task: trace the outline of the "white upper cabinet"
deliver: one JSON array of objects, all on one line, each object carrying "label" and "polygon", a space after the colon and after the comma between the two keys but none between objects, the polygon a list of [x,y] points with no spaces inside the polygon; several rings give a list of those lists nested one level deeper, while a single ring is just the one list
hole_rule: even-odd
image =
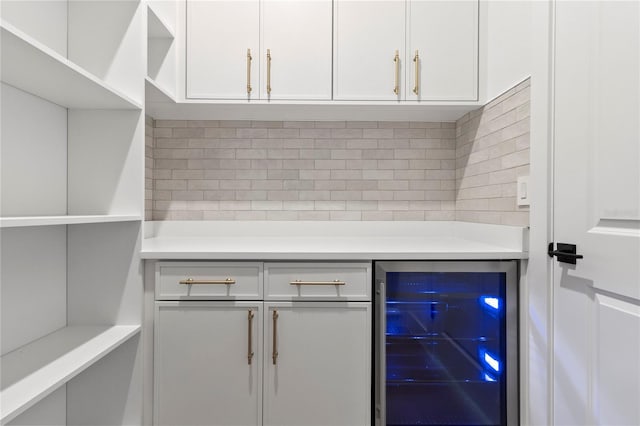
[{"label": "white upper cabinet", "polygon": [[[447,100],[477,100],[478,40],[478,0],[439,1],[409,0],[407,6],[406,95],[406,100],[430,101]],[[416,81],[416,68],[418,77]]]},{"label": "white upper cabinet", "polygon": [[370,1],[334,0],[334,100],[400,100],[404,98],[404,87],[403,76],[405,44],[405,24],[406,2],[402,0]]},{"label": "white upper cabinet", "polygon": [[334,99],[338,100],[475,101],[478,96],[478,0],[449,1],[403,0],[368,1],[346,0],[334,0]]},{"label": "white upper cabinet", "polygon": [[[332,50],[331,40],[332,26],[332,0],[262,0],[261,5],[261,52],[260,95],[261,99],[290,99],[331,100],[331,72]],[[270,54],[270,60],[267,56],[268,50]]]},{"label": "white upper cabinet", "polygon": [[294,99],[331,100],[331,70],[332,48],[331,41],[332,19],[332,0],[295,0],[199,1],[188,0],[187,7],[187,98],[230,99]]},{"label": "white upper cabinet", "polygon": [[259,65],[259,36],[260,4],[258,0],[231,1],[198,1],[188,0],[187,5],[187,98],[235,99],[249,99],[258,97]]}]

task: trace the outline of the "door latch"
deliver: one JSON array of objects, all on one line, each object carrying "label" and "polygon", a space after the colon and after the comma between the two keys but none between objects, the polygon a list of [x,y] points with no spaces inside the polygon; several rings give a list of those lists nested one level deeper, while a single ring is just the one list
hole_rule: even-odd
[{"label": "door latch", "polygon": [[563,263],[576,264],[577,259],[582,259],[584,255],[577,254],[577,247],[575,244],[557,243],[557,250],[554,250],[554,242],[550,242],[548,246],[548,254],[550,258],[556,256],[558,261]]}]

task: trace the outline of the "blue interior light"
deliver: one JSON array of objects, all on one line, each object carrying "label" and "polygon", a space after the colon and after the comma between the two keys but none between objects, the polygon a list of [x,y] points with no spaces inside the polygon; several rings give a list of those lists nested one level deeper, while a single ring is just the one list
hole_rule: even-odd
[{"label": "blue interior light", "polygon": [[485,349],[481,349],[480,352],[481,358],[484,363],[496,372],[500,372],[501,370],[501,363],[499,359],[495,356],[486,351]]},{"label": "blue interior light", "polygon": [[484,380],[488,382],[496,382],[496,379],[489,374],[488,373],[484,373]]},{"label": "blue interior light", "polygon": [[480,299],[481,304],[485,307],[493,309],[495,311],[499,311],[501,307],[501,301],[499,298],[492,296],[481,296]]}]

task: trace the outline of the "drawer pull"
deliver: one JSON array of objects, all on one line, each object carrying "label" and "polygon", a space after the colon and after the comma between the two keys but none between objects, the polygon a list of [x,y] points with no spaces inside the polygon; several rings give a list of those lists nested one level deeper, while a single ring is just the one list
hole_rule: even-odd
[{"label": "drawer pull", "polygon": [[199,284],[219,284],[226,285],[235,284],[236,280],[232,278],[227,278],[223,280],[194,280],[193,278],[189,278],[184,280],[179,281],[180,284],[190,285]]},{"label": "drawer pull", "polygon": [[309,281],[295,280],[290,282],[290,285],[346,285],[346,282],[340,280],[326,281]]},{"label": "drawer pull", "polygon": [[248,360],[248,364],[251,365],[252,363],[252,359],[254,355],[254,353],[252,350],[252,323],[254,316],[254,314],[252,310],[248,310],[248,355],[247,353]]}]

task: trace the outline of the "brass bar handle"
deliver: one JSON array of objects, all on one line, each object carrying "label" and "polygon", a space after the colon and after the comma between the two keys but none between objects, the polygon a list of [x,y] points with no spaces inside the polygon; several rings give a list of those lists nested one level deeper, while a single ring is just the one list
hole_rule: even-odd
[{"label": "brass bar handle", "polygon": [[400,62],[399,51],[397,50],[396,49],[394,58],[395,68],[395,81],[394,92],[397,96],[399,93],[399,68]]},{"label": "brass bar handle", "polygon": [[195,280],[192,278],[187,278],[187,279],[179,281],[180,284],[190,285],[211,284],[231,285],[236,283],[236,280],[232,278],[227,278],[223,280]]},{"label": "brass bar handle", "polygon": [[247,49],[247,92],[249,95],[252,91],[251,82],[251,68],[252,58],[250,49]]},{"label": "brass bar handle", "polygon": [[299,285],[297,286],[304,285],[346,285],[346,282],[341,280],[325,281],[309,281],[295,280],[290,282],[290,285]]},{"label": "brass bar handle", "polygon": [[270,95],[271,93],[271,56],[270,49],[267,49],[267,88],[266,86],[267,94]]},{"label": "brass bar handle", "polygon": [[413,89],[414,94],[419,95],[419,55],[418,50],[416,50],[415,55],[413,61],[415,65],[415,85]]},{"label": "brass bar handle", "polygon": [[272,359],[273,365],[277,364],[278,351],[277,350],[277,321],[279,314],[278,316],[277,310],[274,310],[272,320],[273,318],[273,332],[272,353]]},{"label": "brass bar handle", "polygon": [[248,312],[248,351],[247,355],[248,359],[248,365],[252,365],[252,359],[254,355],[254,353],[252,350],[252,323],[254,316],[254,315],[253,311],[249,309]]}]

